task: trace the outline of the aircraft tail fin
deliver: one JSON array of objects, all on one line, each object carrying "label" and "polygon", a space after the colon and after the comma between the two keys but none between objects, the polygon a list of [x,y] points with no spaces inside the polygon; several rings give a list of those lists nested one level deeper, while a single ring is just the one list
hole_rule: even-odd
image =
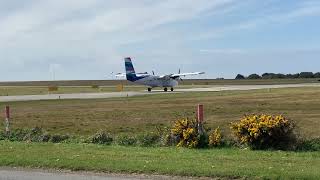
[{"label": "aircraft tail fin", "polygon": [[125,67],[127,80],[131,81],[135,81],[137,78],[133,65],[133,64],[130,57],[127,57],[123,60],[125,60]]}]

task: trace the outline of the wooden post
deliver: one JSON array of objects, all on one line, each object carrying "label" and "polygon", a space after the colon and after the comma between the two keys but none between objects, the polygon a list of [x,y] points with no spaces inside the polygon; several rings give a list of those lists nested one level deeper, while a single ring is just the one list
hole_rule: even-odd
[{"label": "wooden post", "polygon": [[5,118],[6,128],[5,129],[7,134],[11,133],[10,132],[10,108],[11,107],[7,106],[5,108]]},{"label": "wooden post", "polygon": [[198,128],[198,132],[201,136],[204,132],[203,126],[204,116],[204,108],[202,104],[198,104],[197,109],[197,118]]}]

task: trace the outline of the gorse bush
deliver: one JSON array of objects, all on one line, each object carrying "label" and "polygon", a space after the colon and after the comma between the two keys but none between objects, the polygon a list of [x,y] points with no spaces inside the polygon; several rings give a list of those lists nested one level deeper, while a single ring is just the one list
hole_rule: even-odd
[{"label": "gorse bush", "polygon": [[9,134],[1,133],[0,134],[0,140],[18,141],[35,142],[49,142],[58,143],[66,140],[70,138],[69,137],[68,135],[51,135],[45,131],[41,128],[37,127],[30,129],[16,129],[12,130]]},{"label": "gorse bush", "polygon": [[200,136],[198,132],[197,125],[196,121],[185,118],[186,119],[180,119],[175,122],[173,127],[171,130],[171,138],[173,138],[178,142],[177,147],[183,147],[194,148],[198,147],[200,139]]},{"label": "gorse bush", "polygon": [[217,128],[213,131],[212,132],[209,136],[209,146],[212,147],[216,147],[221,145],[222,143],[222,136],[220,128],[219,127]]},{"label": "gorse bush", "polygon": [[51,137],[48,133],[44,132],[42,128],[37,127],[33,128],[30,130],[25,131],[27,132],[23,138],[23,141],[34,142],[47,142],[49,141]]},{"label": "gorse bush", "polygon": [[0,138],[1,140],[18,141],[37,142],[48,142],[50,138],[50,134],[49,136],[42,128],[36,127],[35,128],[29,129],[17,129],[13,130],[8,134],[2,133],[1,137]]},{"label": "gorse bush", "polygon": [[69,135],[65,135],[55,134],[51,136],[50,141],[50,142],[55,143],[60,143],[65,141],[69,139],[70,138]]},{"label": "gorse bush", "polygon": [[137,144],[137,138],[133,136],[125,135],[121,135],[117,137],[116,142],[118,145],[127,146],[132,146]]},{"label": "gorse bush", "polygon": [[97,133],[90,138],[90,142],[96,144],[103,144],[110,145],[113,141],[113,139],[111,135],[105,132],[101,131]]},{"label": "gorse bush", "polygon": [[295,137],[293,133],[294,126],[293,122],[281,115],[276,116],[268,115],[249,115],[245,116],[239,121],[232,123],[231,128],[234,134],[240,142],[246,144],[254,149],[287,149],[295,143]]},{"label": "gorse bush", "polygon": [[301,151],[320,151],[320,138],[315,138],[313,139],[303,140],[299,140],[299,142],[297,144],[296,150]]},{"label": "gorse bush", "polygon": [[142,134],[137,136],[138,144],[141,146],[146,146],[144,147],[150,146],[154,146],[160,143],[160,136],[158,134],[152,133],[144,133],[146,134]]}]

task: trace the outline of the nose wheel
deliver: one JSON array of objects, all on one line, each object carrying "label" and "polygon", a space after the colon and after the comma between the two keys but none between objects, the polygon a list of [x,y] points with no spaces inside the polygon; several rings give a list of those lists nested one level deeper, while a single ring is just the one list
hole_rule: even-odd
[{"label": "nose wheel", "polygon": [[148,92],[151,92],[152,88],[148,88]]}]

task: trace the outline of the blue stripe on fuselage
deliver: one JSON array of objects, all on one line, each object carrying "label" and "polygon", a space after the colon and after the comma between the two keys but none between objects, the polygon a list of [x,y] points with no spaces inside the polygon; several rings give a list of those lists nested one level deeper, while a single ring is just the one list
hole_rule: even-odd
[{"label": "blue stripe on fuselage", "polygon": [[134,82],[141,79],[148,77],[150,75],[136,76],[136,74],[128,73],[127,75],[126,73],[127,80],[133,82]]}]

